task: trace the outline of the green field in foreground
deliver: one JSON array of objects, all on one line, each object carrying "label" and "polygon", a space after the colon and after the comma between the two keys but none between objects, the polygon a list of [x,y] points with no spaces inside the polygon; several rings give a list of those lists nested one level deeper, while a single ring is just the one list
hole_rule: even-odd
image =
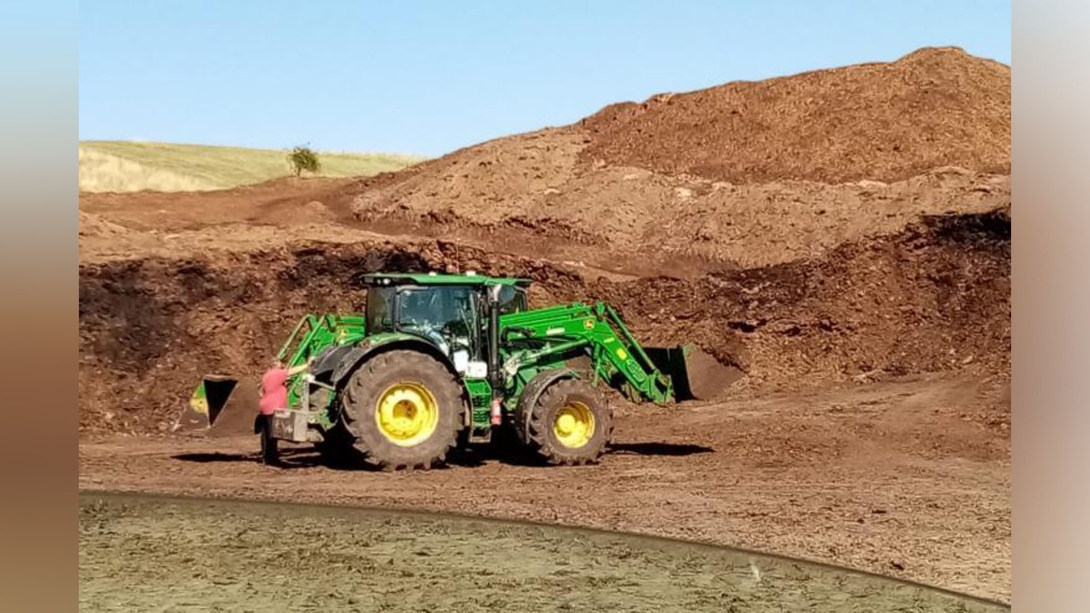
[{"label": "green field in foreground", "polygon": [[79,609],[87,612],[139,611],[418,611],[472,613],[477,611],[594,612],[777,613],[787,611],[854,613],[887,612],[997,613],[1011,609],[898,581],[839,569],[722,548],[566,528],[390,511],[193,499],[79,494]]},{"label": "green field in foreground", "polygon": [[[124,192],[144,190],[169,191],[190,191],[220,189],[255,183],[291,174],[287,159],[287,150],[257,149],[234,147],[121,141],[84,141],[79,143],[79,187],[81,191],[98,192]],[[425,159],[414,156],[376,153],[344,153],[318,152],[322,167],[318,175],[330,177],[369,176],[382,172],[398,170]]]}]

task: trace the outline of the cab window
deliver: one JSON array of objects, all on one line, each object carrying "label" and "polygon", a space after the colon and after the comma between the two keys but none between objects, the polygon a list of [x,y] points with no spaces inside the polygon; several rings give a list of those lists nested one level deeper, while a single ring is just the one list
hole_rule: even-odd
[{"label": "cab window", "polygon": [[524,311],[527,310],[527,305],[526,292],[522,289],[514,286],[506,285],[501,287],[499,298],[499,308],[500,314],[505,314]]}]

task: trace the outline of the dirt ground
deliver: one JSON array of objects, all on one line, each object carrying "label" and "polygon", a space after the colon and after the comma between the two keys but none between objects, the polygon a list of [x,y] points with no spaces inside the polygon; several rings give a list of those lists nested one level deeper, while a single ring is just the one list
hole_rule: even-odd
[{"label": "dirt ground", "polygon": [[[407,507],[625,530],[733,545],[845,565],[1001,600],[1010,598],[1010,282],[1009,71],[958,52],[932,49],[894,63],[829,74],[822,72],[650,101],[640,109],[618,106],[584,122],[483,143],[402,171],[364,179],[285,179],[245,188],[196,194],[81,194],[79,206],[79,487]],[[602,299],[617,307],[639,340],[648,345],[695,344],[744,375],[722,402],[661,408],[618,405],[617,446],[596,467],[552,469],[471,453],[449,468],[426,473],[378,474],[325,467],[306,448],[288,455],[288,469],[270,469],[255,463],[256,441],[181,439],[163,435],[203,374],[259,375],[300,316],[310,312],[358,312],[366,296],[359,274],[378,271],[467,271],[532,278],[531,306]],[[806,100],[877,100],[896,94],[895,118],[878,102],[822,114]],[[766,129],[771,119],[796,126],[809,120],[823,132],[791,145],[792,131]],[[758,115],[732,119],[739,103],[771,105]],[[954,116],[975,127],[969,136],[948,129]],[[723,143],[747,143],[726,156]],[[824,159],[813,152],[838,142]],[[849,84],[859,98],[836,93]],[[712,168],[706,160],[737,162]]]},{"label": "dirt ground", "polygon": [[791,610],[984,612],[1008,609],[875,577],[740,552],[630,536],[536,525],[472,520],[456,517],[303,506],[120,496],[81,495],[80,505],[80,611],[187,610],[426,611],[712,611],[765,612]]},{"label": "dirt ground", "polygon": [[926,378],[744,397],[718,404],[693,403],[671,408],[620,406],[615,448],[597,466],[566,468],[528,466],[486,456],[467,456],[448,469],[394,475],[325,467],[307,446],[288,450],[286,469],[260,466],[253,437],[215,440],[108,436],[86,437],[80,442],[80,488],[385,506],[447,511],[637,532],[734,546],[833,563],[917,581],[983,597],[1010,600],[1010,442],[1008,428],[988,424],[1005,413],[1002,381],[985,384],[958,378]]}]

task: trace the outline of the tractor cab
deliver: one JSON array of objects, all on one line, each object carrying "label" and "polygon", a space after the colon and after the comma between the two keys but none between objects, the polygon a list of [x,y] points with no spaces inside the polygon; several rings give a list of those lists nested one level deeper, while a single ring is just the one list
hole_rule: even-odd
[{"label": "tractor cab", "polygon": [[416,274],[364,274],[364,280],[368,287],[365,315],[367,335],[388,334],[407,334],[419,337],[438,347],[445,355],[457,361],[477,362],[487,359],[489,322],[493,310],[499,315],[527,310],[527,291],[530,279],[494,278],[468,273],[464,275]]}]

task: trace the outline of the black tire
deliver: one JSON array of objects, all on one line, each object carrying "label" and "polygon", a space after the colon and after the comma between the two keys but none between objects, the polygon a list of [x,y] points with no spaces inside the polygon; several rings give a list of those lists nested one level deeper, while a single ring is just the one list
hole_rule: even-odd
[{"label": "black tire", "polygon": [[[612,411],[603,394],[583,380],[567,378],[551,383],[528,408],[520,421],[526,424],[527,447],[550,463],[560,465],[579,465],[596,462],[612,439],[613,427]],[[576,447],[567,446],[557,437],[553,426],[561,409],[576,404],[588,409],[593,418],[593,431],[586,443]]]},{"label": "black tire", "polygon": [[[457,436],[462,427],[463,409],[461,387],[447,368],[437,360],[423,353],[409,350],[395,350],[377,355],[364,363],[349,377],[342,395],[342,417],[344,426],[353,439],[353,446],[365,464],[385,470],[414,469],[427,469],[444,463],[448,455],[457,443]],[[378,402],[393,385],[410,384],[423,389],[434,399],[437,417],[434,429],[428,437],[407,447],[397,444],[381,430],[376,420]]]}]

